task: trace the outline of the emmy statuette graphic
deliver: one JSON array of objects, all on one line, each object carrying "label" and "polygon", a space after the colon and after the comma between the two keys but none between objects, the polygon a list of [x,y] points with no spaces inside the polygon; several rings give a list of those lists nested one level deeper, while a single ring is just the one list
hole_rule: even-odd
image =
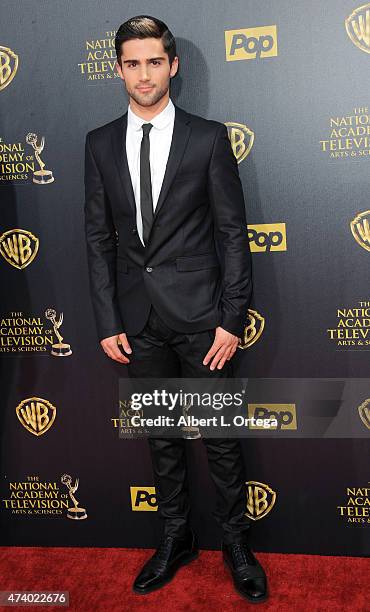
[{"label": "emmy statuette graphic", "polygon": [[87,518],[87,514],[85,508],[79,507],[79,503],[76,499],[74,495],[78,488],[79,484],[79,479],[77,478],[74,485],[72,487],[72,478],[69,474],[65,474],[61,477],[61,481],[68,489],[70,498],[74,505],[74,507],[69,507],[67,513],[67,517],[73,520],[81,520]]},{"label": "emmy statuette graphic", "polygon": [[50,308],[45,311],[45,317],[50,320],[53,324],[54,332],[57,337],[59,342],[52,345],[51,354],[54,356],[63,357],[71,355],[72,351],[70,345],[67,343],[63,343],[63,338],[58,330],[61,326],[63,321],[63,313],[60,314],[58,322],[56,319],[56,310]]},{"label": "emmy statuette graphic", "polygon": [[[183,439],[193,440],[201,438],[201,435],[198,427],[188,425],[180,427],[182,432],[183,432]],[[182,408],[182,414],[185,419],[190,416],[189,415],[189,409],[191,406],[191,402],[189,403],[185,403]]]},{"label": "emmy statuette graphic", "polygon": [[32,146],[35,152],[35,156],[40,167],[40,170],[35,171],[33,174],[33,182],[42,185],[52,183],[54,180],[53,174],[51,170],[45,170],[45,163],[41,159],[40,155],[44,148],[45,143],[45,139],[43,136],[39,145],[37,143],[38,135],[32,133],[28,133],[26,137],[26,143]]}]

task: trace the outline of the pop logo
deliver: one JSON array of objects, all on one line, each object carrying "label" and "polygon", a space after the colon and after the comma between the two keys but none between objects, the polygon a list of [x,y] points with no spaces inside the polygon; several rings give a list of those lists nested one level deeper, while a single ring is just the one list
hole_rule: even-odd
[{"label": "pop logo", "polygon": [[248,236],[250,244],[250,248],[251,252],[287,251],[286,232],[286,223],[275,223],[273,224],[258,224],[248,225]]},{"label": "pop logo", "polygon": [[132,511],[157,511],[157,503],[155,487],[135,487],[131,486],[130,488]]},{"label": "pop logo", "polygon": [[[293,430],[297,430],[296,408],[295,404],[248,404],[248,417],[256,419],[266,419],[273,420],[277,422],[276,426],[271,425],[270,430],[283,430],[288,429]],[[250,425],[250,429],[263,429],[263,427],[255,425]]]},{"label": "pop logo", "polygon": [[262,59],[277,56],[277,29],[275,25],[251,28],[225,31],[225,39],[226,61],[232,61],[261,58]]}]

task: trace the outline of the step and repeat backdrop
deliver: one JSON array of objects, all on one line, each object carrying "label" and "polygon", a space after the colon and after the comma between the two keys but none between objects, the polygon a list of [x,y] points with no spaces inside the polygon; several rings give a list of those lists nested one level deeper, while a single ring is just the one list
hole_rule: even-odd
[{"label": "step and repeat backdrop", "polygon": [[[171,3],[160,1],[87,1],[3,0],[0,30],[0,240],[1,310],[0,315],[1,423],[0,516],[3,545],[155,546],[160,530],[153,479],[146,439],[126,439],[121,433],[130,428],[130,412],[118,399],[119,379],[126,376],[125,367],[107,359],[98,342],[89,294],[84,227],[84,145],[86,132],[122,115],[127,109],[127,95],[115,69],[114,35],[120,24],[136,14],[150,14],[165,21],[177,39],[180,72],[171,83],[171,100],[185,110],[226,124],[244,188],[254,275],[254,296],[246,318],[244,339],[234,358],[235,376],[288,381],[250,406],[249,416],[277,416],[276,430],[242,439],[246,468],[246,512],[253,520],[252,543],[256,551],[365,555],[369,553],[370,501],[369,451],[370,415],[370,252],[369,168],[370,160],[370,5],[353,0],[304,1],[248,0]],[[187,441],[194,525],[203,547],[219,548],[221,537],[212,515],[214,496],[202,440]],[[317,418],[342,413],[346,425],[334,435],[300,435],[302,405],[309,397],[315,404]],[[334,383],[328,394],[325,380]]]}]

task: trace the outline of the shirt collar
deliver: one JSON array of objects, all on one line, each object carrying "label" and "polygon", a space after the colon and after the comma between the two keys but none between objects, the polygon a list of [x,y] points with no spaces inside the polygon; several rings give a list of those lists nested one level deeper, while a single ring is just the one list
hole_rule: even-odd
[{"label": "shirt collar", "polygon": [[150,122],[153,126],[155,128],[160,130],[163,129],[173,120],[175,112],[175,108],[173,103],[170,98],[167,106],[157,115],[149,121],[143,119],[137,115],[133,112],[130,105],[128,107],[128,125],[133,129],[137,131],[142,129],[142,124]]}]

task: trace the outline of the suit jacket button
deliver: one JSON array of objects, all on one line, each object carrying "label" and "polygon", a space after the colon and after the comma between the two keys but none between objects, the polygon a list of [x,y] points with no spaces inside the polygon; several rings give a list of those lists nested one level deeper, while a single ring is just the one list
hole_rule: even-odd
[{"label": "suit jacket button", "polygon": [[136,234],[137,233],[137,229],[135,228],[132,229],[132,234]]},{"label": "suit jacket button", "polygon": [[153,268],[151,267],[146,267],[146,271],[148,272],[152,272]]}]

